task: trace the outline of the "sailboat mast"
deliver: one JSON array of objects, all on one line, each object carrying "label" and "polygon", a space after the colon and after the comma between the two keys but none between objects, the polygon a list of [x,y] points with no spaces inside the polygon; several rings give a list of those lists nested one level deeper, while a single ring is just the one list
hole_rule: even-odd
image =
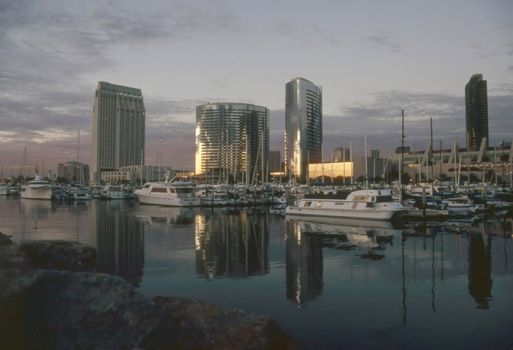
[{"label": "sailboat mast", "polygon": [[403,195],[403,191],[402,176],[403,172],[404,154],[404,110],[403,108],[401,115],[401,155],[400,164],[399,175],[400,195],[400,200],[402,203]]},{"label": "sailboat mast", "polygon": [[80,160],[79,155],[80,157],[80,129],[78,129],[77,136],[77,162],[81,161]]},{"label": "sailboat mast", "polygon": [[364,150],[365,156],[364,154],[365,166],[365,189],[368,189],[368,161],[367,146],[366,135],[364,135]]},{"label": "sailboat mast", "polygon": [[428,157],[428,163],[430,166],[431,173],[430,177],[432,182],[434,179],[434,174],[433,155],[432,157],[433,151],[433,135],[432,122],[432,118],[430,118],[430,143],[431,149],[429,150]]}]

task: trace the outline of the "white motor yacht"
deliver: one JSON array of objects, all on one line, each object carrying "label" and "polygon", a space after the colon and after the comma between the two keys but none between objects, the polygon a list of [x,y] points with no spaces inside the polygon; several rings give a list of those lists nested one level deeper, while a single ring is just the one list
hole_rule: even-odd
[{"label": "white motor yacht", "polygon": [[389,220],[406,210],[401,203],[393,201],[391,190],[384,190],[360,190],[350,193],[346,199],[316,199],[304,198],[300,200],[295,204],[286,208],[286,215],[317,216],[377,220]]},{"label": "white motor yacht", "polygon": [[44,199],[48,200],[52,198],[53,187],[48,181],[42,180],[40,176],[36,175],[35,180],[31,181],[26,185],[22,186],[21,191],[21,198],[34,199]]},{"label": "white motor yacht", "polygon": [[133,191],[141,203],[168,206],[176,206],[180,207],[191,206],[200,206],[200,199],[195,196],[195,184],[188,182],[177,181],[175,182],[171,182],[157,183],[153,182],[147,183],[140,189]]}]

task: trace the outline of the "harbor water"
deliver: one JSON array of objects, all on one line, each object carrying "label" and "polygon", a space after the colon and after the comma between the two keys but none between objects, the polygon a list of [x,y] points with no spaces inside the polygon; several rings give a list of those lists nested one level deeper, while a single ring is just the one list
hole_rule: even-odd
[{"label": "harbor water", "polygon": [[191,297],[222,306],[270,316],[308,349],[356,348],[360,349],[513,349],[513,262],[512,219],[508,217],[477,222],[398,227],[388,223],[318,219],[290,218],[270,214],[265,207],[244,209],[178,208],[142,205],[134,201],[114,200],[110,201],[62,202],[0,197],[0,232],[10,235],[16,242],[53,239],[77,241],[96,248],[99,271],[124,277],[150,298],[157,295]]}]

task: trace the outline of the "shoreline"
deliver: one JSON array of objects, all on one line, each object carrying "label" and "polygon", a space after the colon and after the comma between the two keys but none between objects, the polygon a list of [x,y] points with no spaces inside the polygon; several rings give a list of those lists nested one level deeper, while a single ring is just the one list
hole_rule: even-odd
[{"label": "shoreline", "polygon": [[98,348],[169,349],[300,349],[299,344],[274,321],[268,317],[254,315],[238,309],[227,309],[190,298],[164,297],[160,296],[149,298],[140,293],[133,285],[120,277],[96,272],[96,249],[75,242],[61,241],[31,241],[17,244],[0,232],[0,344],[0,348],[41,348],[64,349]]}]

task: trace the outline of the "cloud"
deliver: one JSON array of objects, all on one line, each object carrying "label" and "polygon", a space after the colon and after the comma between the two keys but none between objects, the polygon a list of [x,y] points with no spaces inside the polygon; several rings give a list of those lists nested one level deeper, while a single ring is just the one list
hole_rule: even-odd
[{"label": "cloud", "polygon": [[[369,144],[391,151],[400,144],[401,126],[401,109],[405,109],[405,127],[406,141],[408,145],[424,148],[428,143],[430,138],[430,127],[429,120],[433,119],[433,135],[436,144],[441,139],[445,145],[452,144],[452,140],[459,140],[460,144],[465,144],[465,104],[464,97],[438,93],[415,93],[392,90],[373,94],[368,101],[350,106],[341,106],[339,116],[325,117],[325,139],[325,144],[332,144],[336,139],[345,140],[352,138],[361,138],[366,135]],[[489,130],[492,145],[505,138],[510,138],[513,133],[513,125],[511,121],[511,110],[513,110],[513,96],[512,85],[504,84],[496,86],[492,85],[490,91],[488,99],[489,113]],[[500,91],[500,95],[492,93]],[[330,134],[327,130],[334,130]]]},{"label": "cloud", "polygon": [[366,38],[366,40],[376,46],[386,48],[392,51],[399,51],[403,50],[405,46],[404,44],[394,40],[387,34],[382,33],[378,33],[370,36]]},{"label": "cloud", "polygon": [[[158,1],[149,6],[141,6],[139,1],[132,0],[124,1],[122,5],[110,2],[98,1],[73,2],[66,0],[39,1],[25,0],[5,0],[0,3],[0,90],[0,143],[2,147],[0,163],[12,162],[17,158],[5,154],[11,151],[15,153],[27,143],[38,157],[52,156],[54,167],[58,160],[66,159],[66,150],[74,147],[76,130],[81,128],[84,137],[90,137],[92,125],[92,110],[95,86],[84,80],[83,76],[112,68],[116,64],[110,53],[117,48],[141,48],[150,43],[159,40],[175,41],[186,40],[194,36],[234,31],[239,26],[238,19],[229,8],[206,1]],[[189,130],[194,121],[190,121],[191,106],[198,101],[167,101],[158,98],[145,100],[148,111],[147,131],[150,138],[168,135],[184,140],[185,135],[190,138]]]},{"label": "cloud", "polygon": [[311,46],[317,43],[323,43],[332,46],[340,46],[342,43],[339,37],[335,36],[329,31],[327,31],[322,27],[317,24],[309,24],[301,23],[301,26],[296,25],[295,23],[287,19],[281,19],[274,27],[277,32],[288,39],[292,39],[292,42],[297,46],[303,48]]}]

